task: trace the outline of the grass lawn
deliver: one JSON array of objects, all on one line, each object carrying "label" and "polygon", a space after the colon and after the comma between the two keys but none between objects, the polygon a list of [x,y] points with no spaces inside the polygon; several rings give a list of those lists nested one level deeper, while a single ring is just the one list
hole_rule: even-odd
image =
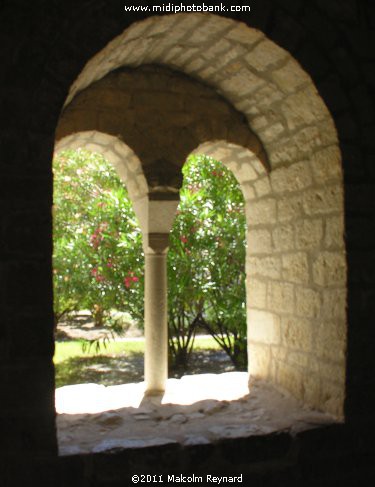
[{"label": "grass lawn", "polygon": [[[99,353],[95,353],[95,348],[91,347],[90,352],[82,352],[82,340],[71,340],[69,341],[56,342],[54,359],[55,369],[56,387],[73,384],[84,383],[94,383],[106,385],[143,381],[143,374],[144,341],[110,341],[106,348],[101,347]],[[231,364],[212,337],[196,337],[194,348],[191,360],[191,365],[187,373],[217,372],[231,369]],[[220,363],[212,361],[214,356],[220,358]],[[178,376],[182,373],[175,372],[172,376]]]},{"label": "grass lawn", "polygon": [[[55,365],[59,364],[64,361],[71,358],[82,357],[116,356],[122,356],[126,354],[144,353],[144,341],[110,341],[105,348],[102,346],[99,353],[96,353],[93,346],[89,352],[83,352],[82,348],[83,340],[71,340],[69,341],[56,342],[54,360]],[[194,345],[194,350],[218,350],[221,348],[212,337],[196,337]]]}]

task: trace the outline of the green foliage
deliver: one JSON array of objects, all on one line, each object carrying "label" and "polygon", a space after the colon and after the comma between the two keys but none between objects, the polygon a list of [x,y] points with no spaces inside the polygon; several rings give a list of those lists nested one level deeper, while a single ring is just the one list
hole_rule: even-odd
[{"label": "green foliage", "polygon": [[170,348],[178,363],[183,364],[187,360],[193,344],[195,331],[199,325],[209,332],[229,355],[235,365],[240,368],[246,366],[246,320],[245,297],[245,238],[246,226],[243,197],[237,182],[232,173],[219,162],[204,156],[192,156],[183,168],[184,183],[180,193],[180,202],[171,235],[171,241],[168,259]]},{"label": "green foliage", "polygon": [[125,188],[119,179],[111,165],[99,155],[82,150],[62,152],[54,161],[55,188],[54,193],[54,308],[57,321],[65,313],[80,309],[90,309],[97,325],[108,323],[109,311],[113,309],[129,312],[134,319],[141,323],[143,319],[143,258],[141,234]]},{"label": "green foliage", "polygon": [[[245,265],[245,221],[243,197],[235,178],[221,163],[204,156],[191,156],[184,167],[184,183],[180,193],[180,203],[171,233],[168,261],[169,296],[168,301],[169,351],[174,365],[186,367],[194,342],[196,332],[199,327],[208,331],[226,352],[237,367],[242,368],[246,363]],[[121,327],[110,319],[110,310],[127,311],[139,325],[143,325],[143,282],[144,278],[141,234],[125,188],[110,165],[99,155],[80,150],[61,153],[55,160],[54,229],[54,279],[56,320],[71,310],[90,309],[97,325],[107,325],[110,330],[120,333]],[[97,343],[87,345],[88,350]]]}]

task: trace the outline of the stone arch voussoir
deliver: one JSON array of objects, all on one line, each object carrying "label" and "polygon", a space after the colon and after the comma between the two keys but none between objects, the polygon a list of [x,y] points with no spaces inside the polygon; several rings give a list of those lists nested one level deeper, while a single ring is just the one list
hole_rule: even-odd
[{"label": "stone arch voussoir", "polygon": [[141,164],[135,153],[125,144],[119,139],[113,136],[95,131],[85,131],[83,132],[77,132],[57,140],[55,146],[55,153],[68,149],[74,149],[83,148],[90,151],[99,153],[105,157],[113,166],[126,187],[133,203],[147,196],[147,184],[143,173]]}]

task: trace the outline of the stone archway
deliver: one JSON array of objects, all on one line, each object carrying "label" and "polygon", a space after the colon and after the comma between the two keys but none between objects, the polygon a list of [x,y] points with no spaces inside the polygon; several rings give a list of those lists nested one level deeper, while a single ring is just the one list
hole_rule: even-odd
[{"label": "stone archway", "polygon": [[143,198],[147,195],[147,185],[139,159],[129,147],[116,137],[95,131],[85,131],[83,132],[77,132],[57,140],[55,147],[55,153],[68,149],[76,149],[84,147],[87,150],[100,153],[104,157],[113,165],[120,178],[125,185],[132,201],[134,203]]},{"label": "stone archway", "polygon": [[[254,156],[245,157],[236,170],[245,174],[248,226],[248,254],[247,259],[250,374],[264,378],[289,391],[308,405],[342,417],[345,389],[346,311],[346,266],[344,245],[343,198],[341,162],[336,131],[330,115],[311,79],[290,54],[266,38],[261,32],[229,19],[203,14],[183,14],[151,18],[134,24],[110,43],[90,61],[72,86],[65,107],[66,114],[99,79],[105,84],[107,75],[117,69],[132,68],[146,64],[155,64],[167,66],[209,86],[242,116],[236,128],[227,124],[214,130],[216,138],[247,147],[240,133],[252,134],[252,151],[271,172],[253,170]],[[185,156],[201,143],[212,139],[212,134],[203,133],[197,141],[185,132],[181,133],[184,144]],[[155,175],[155,171],[148,172],[145,164],[147,182],[156,189],[158,185],[151,182]],[[168,160],[162,174],[170,173],[174,164]],[[161,185],[163,191],[171,192],[172,180]],[[145,105],[155,98],[155,94],[145,98]],[[177,153],[183,162],[181,147]],[[244,123],[251,132],[240,128]],[[169,93],[177,94],[170,85]],[[117,113],[117,121],[121,122],[121,114]],[[168,133],[164,147],[171,138]],[[149,90],[146,82],[143,90]],[[80,124],[90,122],[81,119]]]},{"label": "stone archway", "polygon": [[[92,147],[107,151],[110,140],[114,148],[125,144],[116,141],[122,140],[126,142],[121,154],[125,159],[130,153],[130,163],[138,157],[141,162],[136,177],[128,170],[128,162],[120,160],[119,150],[110,149],[109,154],[125,176],[124,182],[127,186],[127,176],[131,188],[138,185],[145,189],[141,194],[129,192],[142,229],[145,255],[145,333],[146,337],[145,376],[148,391],[159,391],[164,389],[167,377],[166,254],[168,246],[169,233],[177,206],[182,179],[181,168],[187,156],[196,145],[208,138],[225,138],[234,143],[240,143],[256,154],[266,167],[267,163],[264,151],[257,137],[251,132],[240,114],[210,88],[176,72],[157,66],[147,66],[137,69],[122,69],[110,74],[78,94],[66,108],[61,115],[56,134],[57,141],[75,140],[80,133],[88,134],[84,142]],[[231,134],[226,128],[231,126]]]}]

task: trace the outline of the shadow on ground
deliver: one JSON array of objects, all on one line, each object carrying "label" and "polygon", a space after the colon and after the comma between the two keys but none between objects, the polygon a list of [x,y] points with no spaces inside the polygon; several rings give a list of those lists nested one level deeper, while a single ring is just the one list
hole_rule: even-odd
[{"label": "shadow on ground", "polygon": [[[86,357],[76,357],[68,359],[56,365],[55,368],[56,387],[61,387],[67,385],[86,383],[94,383],[109,386],[144,381],[144,360],[143,353],[130,353],[125,356],[115,356],[101,355]],[[185,370],[170,370],[169,377],[178,378],[185,374],[220,373],[234,371],[234,368],[225,352],[216,350],[206,350],[192,352],[189,368]]]}]

